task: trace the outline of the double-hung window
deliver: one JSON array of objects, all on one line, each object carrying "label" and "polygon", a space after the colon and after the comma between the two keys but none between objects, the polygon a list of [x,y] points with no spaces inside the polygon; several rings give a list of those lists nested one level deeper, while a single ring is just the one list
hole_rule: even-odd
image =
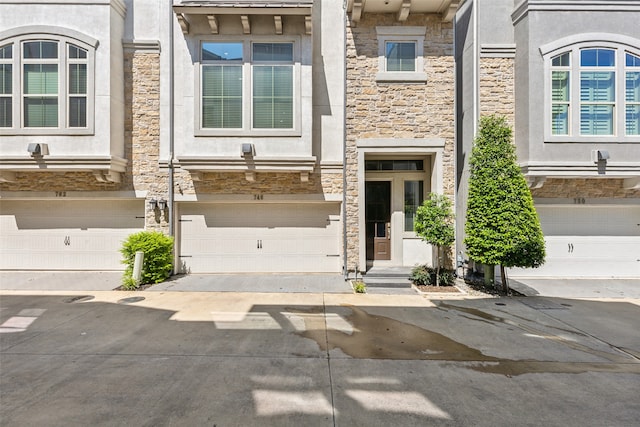
[{"label": "double-hung window", "polygon": [[640,56],[627,53],[625,57],[625,126],[627,135],[640,135]]},{"label": "double-hung window", "polygon": [[216,129],[237,129],[242,128],[243,118],[242,112],[243,96],[243,44],[235,42],[223,43],[206,42],[202,44],[202,127]]},{"label": "double-hung window", "polygon": [[290,41],[282,42],[239,40],[232,41],[202,41],[201,46],[200,117],[199,135],[214,134],[242,135],[265,134],[283,131],[295,131],[298,105],[296,101],[296,82],[298,78],[296,68],[296,44]]},{"label": "double-hung window", "polygon": [[13,60],[13,45],[11,44],[0,47],[0,128],[11,128],[13,125]]},{"label": "double-hung window", "polygon": [[74,40],[49,36],[45,38],[18,38],[0,47],[0,132],[20,134],[61,134],[90,133],[93,121],[90,116],[92,109],[92,99],[90,95],[92,84],[91,66],[93,59],[93,49],[88,46],[82,46]]},{"label": "double-hung window", "polygon": [[293,125],[293,43],[252,43],[252,66],[253,82],[252,86],[253,116],[253,129],[291,129]]},{"label": "double-hung window", "polygon": [[549,54],[545,59],[548,69],[548,113],[547,140],[564,142],[615,141],[636,141],[640,135],[640,53],[612,43],[599,46],[579,45],[562,51]]},{"label": "double-hung window", "polygon": [[614,117],[616,104],[616,88],[615,49],[581,49],[579,58],[580,64],[579,72],[580,76],[580,135],[590,136],[595,135],[614,135],[615,131]]}]

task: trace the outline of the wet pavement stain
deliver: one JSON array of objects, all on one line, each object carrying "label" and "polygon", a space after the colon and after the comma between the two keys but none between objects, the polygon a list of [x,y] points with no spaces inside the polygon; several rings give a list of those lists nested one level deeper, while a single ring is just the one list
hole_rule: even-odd
[{"label": "wet pavement stain", "polygon": [[[634,359],[600,351],[572,342],[563,343],[575,349],[605,358],[608,362],[565,362],[504,359],[486,355],[480,351],[438,333],[384,316],[370,314],[359,308],[352,306],[343,306],[349,313],[342,315],[353,327],[353,331],[347,332],[326,328],[324,318],[319,316],[304,316],[304,314],[319,314],[323,312],[321,307],[309,309],[287,308],[288,312],[301,314],[306,326],[304,331],[294,332],[300,336],[315,341],[321,349],[329,354],[331,350],[337,349],[351,357],[361,359],[415,360],[431,360],[455,362],[457,366],[483,373],[496,374],[513,377],[525,374],[559,373],[574,374],[593,372],[640,374],[640,364]],[[477,309],[441,304],[442,309],[455,310],[475,315],[486,321],[510,324],[520,327],[521,325]],[[529,327],[524,329],[542,334]]]},{"label": "wet pavement stain", "polygon": [[411,360],[491,361],[499,361],[499,359],[484,355],[478,350],[455,341],[439,333],[428,330],[384,316],[372,315],[359,308],[350,306],[351,313],[344,317],[353,327],[353,332],[349,333],[331,329],[324,330],[324,324],[320,325],[316,323],[322,320],[315,318],[305,318],[306,330],[297,332],[300,336],[314,340],[324,352],[339,349],[346,354],[354,358],[376,359]]},{"label": "wet pavement stain", "polygon": [[500,374],[509,377],[513,377],[525,374],[578,374],[598,372],[629,374],[635,374],[640,375],[640,364],[636,363],[593,363],[571,362],[561,362],[514,360],[501,359],[497,364],[485,363],[466,367],[473,370],[484,373]]},{"label": "wet pavement stain", "polygon": [[[501,317],[493,315],[477,309],[452,305],[445,303],[440,303],[438,308],[448,311],[453,310],[473,315],[485,321],[489,321],[515,327],[529,333],[566,346],[572,349],[593,355],[615,363],[625,363],[632,362],[628,354],[624,354],[618,349],[612,346],[612,351],[617,351],[618,353],[602,351],[587,346],[561,337],[556,335],[551,335],[539,329]],[[473,318],[466,316],[461,316],[473,321]]]}]

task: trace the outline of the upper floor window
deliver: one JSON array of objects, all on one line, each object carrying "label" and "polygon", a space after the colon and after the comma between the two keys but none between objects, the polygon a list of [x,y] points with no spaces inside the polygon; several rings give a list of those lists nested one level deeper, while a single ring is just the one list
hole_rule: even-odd
[{"label": "upper floor window", "polygon": [[28,134],[89,133],[92,120],[89,115],[93,105],[90,89],[92,87],[91,64],[93,60],[93,50],[86,46],[81,46],[76,42],[62,37],[58,39],[48,38],[18,38],[0,47],[0,131],[7,133]]},{"label": "upper floor window", "polygon": [[392,27],[376,27],[377,38],[378,40],[379,71],[375,79],[380,82],[426,82],[426,74],[424,71],[424,58],[423,54],[426,31],[424,27],[407,27],[394,26]]},{"label": "upper floor window", "polygon": [[296,97],[296,83],[298,79],[296,46],[294,42],[264,42],[240,40],[236,41],[201,42],[201,73],[200,130],[206,132],[245,133],[257,133],[275,131],[293,131],[296,127],[296,111],[299,107]]},{"label": "upper floor window", "polygon": [[416,72],[416,42],[387,41],[385,47],[386,71],[391,72],[397,71],[404,72]]},{"label": "upper floor window", "polygon": [[579,46],[554,55],[547,59],[550,72],[550,139],[562,141],[587,141],[591,140],[606,141],[623,140],[640,136],[640,54],[618,47],[604,45],[603,47]]},{"label": "upper floor window", "polygon": [[640,56],[636,55],[626,54],[625,90],[625,117],[626,131],[627,135],[640,135]]}]

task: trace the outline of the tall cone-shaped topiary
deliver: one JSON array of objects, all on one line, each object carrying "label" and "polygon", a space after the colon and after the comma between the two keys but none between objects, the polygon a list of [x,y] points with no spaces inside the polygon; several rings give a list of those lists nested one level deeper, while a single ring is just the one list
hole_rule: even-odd
[{"label": "tall cone-shaped topiary", "polygon": [[475,141],[470,160],[470,169],[468,204],[466,213],[465,236],[464,241],[469,257],[475,261],[492,266],[501,265],[503,291],[508,292],[508,286],[504,271],[504,267],[538,267],[545,262],[545,247],[543,234],[530,191],[516,159],[515,148],[512,142],[512,133],[504,118],[491,115],[481,118],[478,134]]}]

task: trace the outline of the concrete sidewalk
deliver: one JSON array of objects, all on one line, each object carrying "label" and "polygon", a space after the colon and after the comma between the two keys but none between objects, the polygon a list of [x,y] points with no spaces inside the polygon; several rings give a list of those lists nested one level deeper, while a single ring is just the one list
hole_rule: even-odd
[{"label": "concrete sidewalk", "polygon": [[[200,292],[228,292],[307,293],[354,293],[349,281],[344,280],[343,276],[335,274],[192,274],[190,275],[174,275],[166,281],[149,287],[146,291],[151,292],[161,291]],[[4,271],[0,273],[0,290],[51,291],[107,291],[117,289],[122,284],[122,272],[53,272]]]},{"label": "concrete sidewalk", "polygon": [[[165,282],[148,287],[144,292],[248,292],[271,293],[327,293],[348,294],[353,292],[349,281],[345,281],[342,275],[334,274],[191,274],[173,276]],[[1,271],[0,276],[0,290],[49,291],[107,291],[117,289],[121,284],[122,272],[105,272],[75,271],[71,272],[51,271]],[[510,287],[526,296],[539,296],[563,298],[640,298],[640,279],[519,279],[510,279]],[[369,288],[368,293],[411,295],[417,293],[412,289],[383,289]]]}]

